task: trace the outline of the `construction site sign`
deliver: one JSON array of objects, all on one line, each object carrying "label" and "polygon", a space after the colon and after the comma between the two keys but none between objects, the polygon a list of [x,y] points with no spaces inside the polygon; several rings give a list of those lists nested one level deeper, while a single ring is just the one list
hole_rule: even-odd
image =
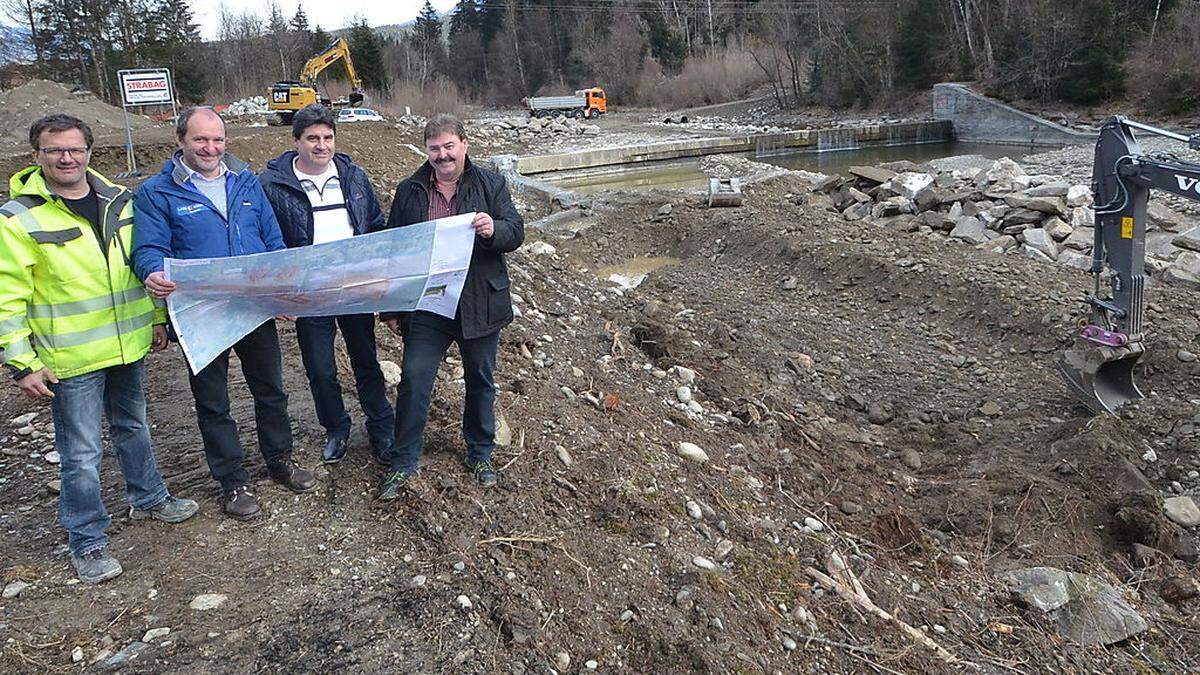
[{"label": "construction site sign", "polygon": [[158,70],[120,71],[123,99],[124,105],[142,105],[171,103],[173,99],[172,83],[169,70],[163,69]]},{"label": "construction site sign", "polygon": [[129,120],[129,107],[171,105],[172,116],[177,115],[171,70],[163,68],[134,69],[119,70],[118,75],[122,92],[122,106],[125,116],[127,140],[126,146],[127,162],[127,171],[116,177],[131,177],[139,175],[134,150],[132,132]]}]

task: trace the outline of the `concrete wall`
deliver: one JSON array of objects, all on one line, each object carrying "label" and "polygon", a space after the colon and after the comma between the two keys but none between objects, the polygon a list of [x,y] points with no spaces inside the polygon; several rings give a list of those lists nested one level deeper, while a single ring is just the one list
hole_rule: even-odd
[{"label": "concrete wall", "polygon": [[1029,145],[1061,146],[1067,144],[1096,142],[1096,134],[1075,131],[981,95],[960,84],[942,83],[934,86],[932,98],[933,116],[938,119],[948,121],[953,125],[954,136],[958,140],[967,141]]},{"label": "concrete wall", "polygon": [[520,157],[516,159],[516,170],[523,175],[623,164],[639,163],[715,154],[760,151],[770,152],[809,148],[815,151],[835,150],[887,145],[898,145],[951,140],[951,124],[942,121],[893,124],[884,124],[835,129],[804,130],[774,134],[698,138],[635,146],[618,147],[559,154]]}]

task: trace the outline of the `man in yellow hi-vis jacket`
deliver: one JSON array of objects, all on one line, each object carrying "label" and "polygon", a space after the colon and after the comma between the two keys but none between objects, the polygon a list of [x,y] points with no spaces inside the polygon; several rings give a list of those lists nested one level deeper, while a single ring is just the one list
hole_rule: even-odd
[{"label": "man in yellow hi-vis jacket", "polygon": [[11,200],[0,208],[0,357],[26,396],[50,399],[61,472],[59,520],[68,533],[73,563],[82,582],[97,583],[119,575],[123,568],[107,551],[106,529],[111,520],[102,503],[99,476],[102,457],[101,417],[107,417],[113,446],[124,476],[131,518],[180,523],[198,511],[197,502],[171,497],[156,465],[146,419],[143,386],[144,355],[166,347],[165,311],[151,300],[129,266],[133,216],[133,193],[88,169],[93,137],[90,128],[78,118],[57,114],[38,119],[29,130],[35,165],[19,172],[10,181]]}]

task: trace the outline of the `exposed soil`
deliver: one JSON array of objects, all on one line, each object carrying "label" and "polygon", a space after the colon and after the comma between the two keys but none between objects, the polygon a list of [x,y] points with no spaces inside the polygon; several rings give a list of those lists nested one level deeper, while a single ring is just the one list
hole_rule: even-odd
[{"label": "exposed soil", "polygon": [[[1151,291],[1149,352],[1139,378],[1149,398],[1118,418],[1090,418],[1074,405],[1051,368],[1071,331],[1089,277],[1069,269],[844,220],[799,176],[783,176],[750,185],[744,207],[717,210],[672,193],[608,195],[571,240],[546,239],[558,252],[536,256],[527,245],[544,237],[536,229],[509,262],[521,317],[503,333],[497,380],[506,442],[496,455],[504,474],[497,490],[479,491],[461,465],[460,417],[463,391],[453,351],[436,388],[419,495],[392,507],[371,500],[382,471],[369,462],[365,434],[357,428],[350,459],[333,468],[317,467],[322,441],[290,326],[282,334],[298,458],[321,478],[317,492],[296,497],[270,482],[254,449],[252,403],[238,374],[231,387],[264,516],[246,525],[225,520],[199,444],[182,355],[177,350],[149,357],[149,404],[159,462],[174,494],[201,500],[202,513],[181,526],[133,523],[124,518],[116,462],[105,461],[105,498],[115,517],[109,536],[126,573],[98,588],[74,584],[48,483],[57,471],[41,457],[53,444],[48,409],[7,391],[0,400],[2,572],[34,584],[15,599],[0,601],[0,671],[71,671],[137,641],[152,627],[172,628],[124,668],[130,672],[584,672],[926,672],[956,671],[885,623],[815,584],[806,567],[823,569],[829,550],[844,555],[874,601],[982,672],[1177,672],[1194,667],[1199,626],[1193,604],[1170,605],[1157,594],[1163,579],[1192,576],[1190,536],[1126,493],[1141,487],[1196,489],[1197,362],[1176,359],[1179,349],[1195,351],[1200,328],[1194,295],[1170,288]],[[1038,564],[1097,575],[1126,589],[1153,629],[1107,650],[1065,644],[1046,621],[1013,604],[995,574]],[[382,199],[421,159],[397,144],[419,142],[417,128],[345,125],[337,141],[371,172]],[[289,143],[287,129],[231,129],[231,151],[259,166]],[[596,275],[636,258],[670,258],[634,290],[621,290]],[[1143,567],[1128,556],[1133,541],[1166,551]],[[217,610],[189,610],[192,599],[207,592],[229,597]],[[380,330],[381,358],[401,361],[400,341]],[[37,410],[33,435],[19,436],[7,420]],[[123,169],[120,148],[97,153],[98,169]],[[691,442],[708,452],[705,464],[681,458],[676,444]],[[359,420],[348,364],[343,366],[346,399]],[[499,141],[471,146],[480,154],[515,150]],[[144,150],[165,157],[170,139]]]},{"label": "exposed soil", "polygon": [[[76,94],[56,82],[41,80],[32,80],[25,84],[0,93],[0,108],[6,112],[0,122],[0,144],[6,149],[17,149],[28,146],[29,127],[37,119],[50,113],[66,113],[77,117],[88,123],[96,136],[115,136],[119,132],[123,137],[126,124],[125,112],[118,106],[112,106],[86,92]],[[143,129],[153,126],[154,122],[138,113],[138,108],[133,108],[128,117],[131,129]]]}]

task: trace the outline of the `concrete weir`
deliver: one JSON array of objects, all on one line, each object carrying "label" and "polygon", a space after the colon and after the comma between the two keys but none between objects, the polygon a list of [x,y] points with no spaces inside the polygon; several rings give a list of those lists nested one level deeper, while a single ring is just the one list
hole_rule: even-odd
[{"label": "concrete weir", "polygon": [[941,83],[934,86],[932,97],[933,116],[952,124],[955,138],[960,141],[969,141],[1057,147],[1069,144],[1095,142],[1097,134],[1076,131],[1017,109],[973,91],[964,85],[953,83]]},{"label": "concrete weir", "polygon": [[946,120],[904,123],[868,125],[842,128],[803,130],[773,134],[697,138],[642,145],[617,147],[558,154],[518,157],[512,160],[515,171],[526,176],[552,172],[616,165],[634,164],[715,154],[751,152],[766,153],[802,150],[822,151],[845,150],[876,146],[899,145],[947,141],[952,139],[952,126]]}]

